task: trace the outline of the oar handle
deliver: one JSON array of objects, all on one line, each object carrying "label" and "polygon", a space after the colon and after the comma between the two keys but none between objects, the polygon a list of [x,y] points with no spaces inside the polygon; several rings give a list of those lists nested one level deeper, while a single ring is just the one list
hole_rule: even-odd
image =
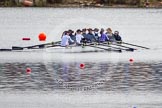
[{"label": "oar handle", "polygon": [[12,51],[12,49],[0,49],[0,51]]}]

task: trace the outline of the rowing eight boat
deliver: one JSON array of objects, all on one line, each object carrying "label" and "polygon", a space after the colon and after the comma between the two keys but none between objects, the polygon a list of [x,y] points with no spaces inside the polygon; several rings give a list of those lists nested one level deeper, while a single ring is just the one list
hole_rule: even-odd
[{"label": "rowing eight boat", "polygon": [[[95,43],[97,42],[93,43],[81,44],[79,46],[77,45],[69,45],[68,47],[64,47],[60,46],[60,41],[57,42],[52,42],[43,44],[35,45],[30,46],[22,47],[13,46],[12,49],[0,49],[0,51],[26,51],[41,50],[41,51],[43,50],[49,52],[54,52],[58,53],[56,52],[67,53],[65,52],[73,53],[77,53],[94,52],[104,52],[102,51],[114,52],[131,51],[133,51],[137,49],[128,46],[122,45],[126,43],[121,44],[123,43],[117,44],[119,43]],[[127,43],[125,44],[130,45],[143,48],[148,49],[147,47],[144,47],[137,45]]]}]

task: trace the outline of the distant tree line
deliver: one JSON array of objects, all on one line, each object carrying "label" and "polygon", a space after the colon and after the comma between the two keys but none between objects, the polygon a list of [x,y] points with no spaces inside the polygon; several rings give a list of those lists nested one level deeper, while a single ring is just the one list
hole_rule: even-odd
[{"label": "distant tree line", "polygon": [[86,2],[84,1],[89,2],[95,2],[105,4],[133,4],[143,2],[158,2],[162,1],[162,0],[47,0],[48,3],[63,3],[72,2],[70,3],[79,1]]},{"label": "distant tree line", "polygon": [[[49,4],[60,4],[75,3],[83,3],[87,2],[96,3],[107,5],[121,4],[122,5],[141,5],[142,3],[149,2],[162,2],[162,0],[30,0],[28,1],[32,1],[34,4],[44,2],[42,3]],[[14,5],[18,5],[20,1],[24,1],[22,0],[0,0],[0,5],[10,6]]]}]

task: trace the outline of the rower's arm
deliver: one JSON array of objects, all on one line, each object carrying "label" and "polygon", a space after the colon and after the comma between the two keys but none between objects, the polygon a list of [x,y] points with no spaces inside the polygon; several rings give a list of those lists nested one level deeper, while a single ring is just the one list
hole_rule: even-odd
[{"label": "rower's arm", "polygon": [[72,42],[74,42],[74,39],[73,41],[69,35],[69,40]]}]

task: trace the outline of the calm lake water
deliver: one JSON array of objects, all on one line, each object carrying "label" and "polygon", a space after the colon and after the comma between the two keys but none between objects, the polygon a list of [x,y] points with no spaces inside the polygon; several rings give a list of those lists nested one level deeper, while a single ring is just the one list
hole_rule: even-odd
[{"label": "calm lake water", "polygon": [[[151,49],[149,50],[138,48],[138,50],[133,52],[125,52],[121,53],[111,52],[83,53],[54,53],[53,51],[45,50],[31,50],[7,52],[0,52],[0,107],[5,108],[52,108],[56,107],[60,108],[64,107],[69,108],[100,108],[162,108],[162,60],[161,56],[162,50],[162,9],[116,9],[108,8],[110,9],[88,8],[84,9],[78,8],[0,8],[0,35],[1,39],[0,44],[0,48],[10,48],[13,46],[25,46],[43,43],[38,41],[38,37],[39,33],[44,32],[47,34],[47,42],[56,41],[60,40],[60,36],[64,30],[72,29],[75,30],[79,28],[87,28],[91,27],[106,28],[110,27],[114,30],[119,30],[125,42],[131,43],[148,47]],[[31,41],[22,41],[23,36],[31,38]],[[31,73],[26,72],[27,67],[31,69]],[[80,64],[85,64],[84,69],[80,68]],[[134,59],[134,63],[129,61],[130,57]]]}]

